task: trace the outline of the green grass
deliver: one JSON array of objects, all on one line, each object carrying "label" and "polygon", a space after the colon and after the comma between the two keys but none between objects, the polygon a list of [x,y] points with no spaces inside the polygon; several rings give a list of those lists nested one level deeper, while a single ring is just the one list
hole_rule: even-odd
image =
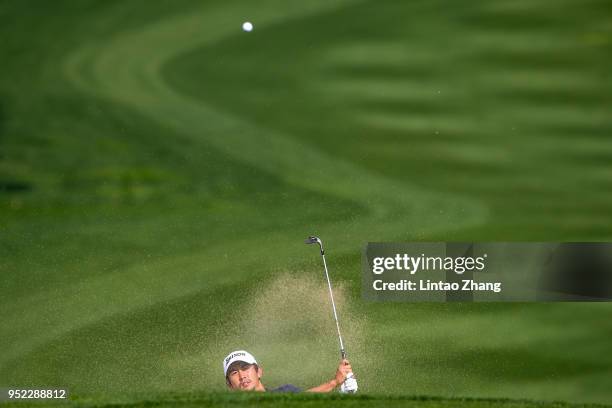
[{"label": "green grass", "polygon": [[[603,408],[607,405],[593,404],[572,404],[561,402],[546,402],[523,400],[459,398],[451,399],[427,396],[400,396],[366,395],[310,394],[299,393],[295,394],[231,393],[166,393],[161,394],[113,396],[106,405],[94,397],[73,397],[69,401],[50,403],[46,406],[105,407],[149,407],[153,406],[202,407],[259,406],[265,405],[277,407],[321,407],[330,405],[346,407],[419,407],[432,408],[447,407],[486,408],[491,407],[524,408],[550,407],[557,408]],[[5,404],[5,406],[25,406],[22,401]]]},{"label": "green grass", "polygon": [[[612,236],[610,178],[612,171],[611,110],[612,10],[606,1],[473,1],[469,5],[448,1],[314,1],[288,6],[281,0],[211,2],[129,1],[1,2],[0,7],[0,279],[0,386],[59,386],[104,405],[116,393],[207,392],[224,390],[219,361],[233,348],[248,348],[263,362],[266,384],[317,385],[333,373],[337,352],[328,305],[315,296],[321,269],[316,252],[300,243],[313,232],[326,240],[330,267],[341,292],[341,314],[349,352],[363,391],[381,396],[345,400],[347,404],[454,405],[456,400],[414,400],[401,395],[523,399],[611,403],[610,304],[375,304],[360,301],[360,248],[365,241],[464,240],[609,240]],[[241,396],[229,395],[196,402],[228,404]],[[239,24],[248,19],[256,24],[253,33],[242,33]]]}]

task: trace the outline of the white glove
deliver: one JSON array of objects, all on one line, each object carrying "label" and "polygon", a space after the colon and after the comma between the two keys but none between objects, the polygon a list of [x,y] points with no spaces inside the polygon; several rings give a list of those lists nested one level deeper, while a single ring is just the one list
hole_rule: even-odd
[{"label": "white glove", "polygon": [[356,393],[358,389],[358,386],[357,381],[354,377],[353,373],[349,373],[346,379],[342,384],[340,388],[340,393]]}]

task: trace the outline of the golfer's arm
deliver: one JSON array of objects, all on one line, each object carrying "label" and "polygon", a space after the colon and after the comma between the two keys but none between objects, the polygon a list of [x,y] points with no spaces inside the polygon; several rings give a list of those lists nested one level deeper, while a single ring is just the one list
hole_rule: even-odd
[{"label": "golfer's arm", "polygon": [[316,387],[306,390],[308,392],[322,393],[329,392],[333,391],[338,385],[337,381],[335,378],[331,380]]}]

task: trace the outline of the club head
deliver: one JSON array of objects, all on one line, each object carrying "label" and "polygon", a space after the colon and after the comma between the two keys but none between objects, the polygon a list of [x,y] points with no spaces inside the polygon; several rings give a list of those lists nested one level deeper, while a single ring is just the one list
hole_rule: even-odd
[{"label": "club head", "polygon": [[317,243],[321,244],[321,240],[317,237],[313,236],[309,236],[305,241],[306,244],[313,244]]},{"label": "club head", "polygon": [[318,244],[320,249],[321,255],[324,255],[324,252],[322,243],[321,239],[315,236],[309,236],[305,241],[306,244]]}]

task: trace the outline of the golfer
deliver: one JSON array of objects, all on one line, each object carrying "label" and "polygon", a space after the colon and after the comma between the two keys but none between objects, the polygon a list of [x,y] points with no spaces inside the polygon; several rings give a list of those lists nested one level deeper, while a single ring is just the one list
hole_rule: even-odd
[{"label": "golfer", "polygon": [[[267,390],[261,380],[263,374],[263,370],[259,365],[253,355],[246,351],[242,350],[237,350],[229,354],[223,361],[223,367],[227,385],[231,390],[250,391],[291,392],[298,392],[303,391],[294,385],[287,384],[274,389]],[[344,359],[340,363],[333,379],[316,387],[305,390],[308,392],[318,392],[322,393],[331,391],[342,384],[346,379],[348,374],[352,372],[351,366],[348,360]]]}]

